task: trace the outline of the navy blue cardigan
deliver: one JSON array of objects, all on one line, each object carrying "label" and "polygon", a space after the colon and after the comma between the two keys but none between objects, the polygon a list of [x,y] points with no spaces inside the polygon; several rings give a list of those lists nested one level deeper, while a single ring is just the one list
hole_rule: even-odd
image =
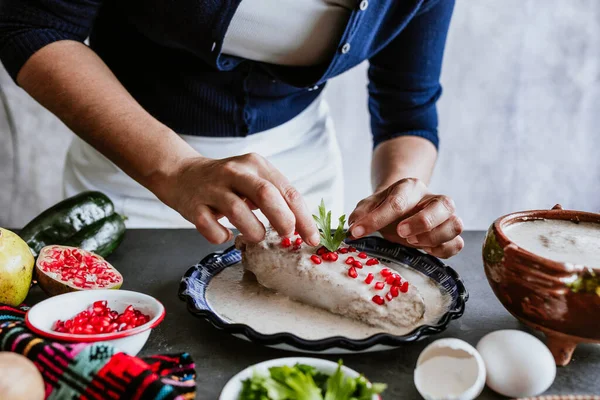
[{"label": "navy blue cardigan", "polygon": [[374,144],[402,135],[422,136],[438,146],[436,102],[441,93],[439,78],[444,48],[455,0],[358,0],[335,54],[324,64],[311,67],[282,67],[228,56],[221,53],[224,35],[240,0],[0,0],[0,59],[13,79],[30,56],[45,45],[60,40],[84,41],[88,36],[91,48],[99,55],[138,102],[155,117],[175,131],[182,134],[219,137],[228,136],[242,137],[280,125],[297,115],[319,95],[328,79],[348,70],[365,60],[369,60],[369,106]]}]

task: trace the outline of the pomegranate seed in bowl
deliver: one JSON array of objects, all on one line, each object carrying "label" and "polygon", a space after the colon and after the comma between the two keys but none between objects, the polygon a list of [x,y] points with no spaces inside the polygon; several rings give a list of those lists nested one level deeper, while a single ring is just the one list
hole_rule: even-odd
[{"label": "pomegranate seed in bowl", "polygon": [[82,311],[70,319],[63,321],[59,320],[55,322],[53,330],[57,332],[76,334],[91,334],[119,332],[135,328],[144,324],[150,321],[150,316],[142,313],[138,310],[134,309],[132,305],[127,306],[123,313],[119,314],[107,306],[107,301],[103,300],[94,302],[90,308]]}]

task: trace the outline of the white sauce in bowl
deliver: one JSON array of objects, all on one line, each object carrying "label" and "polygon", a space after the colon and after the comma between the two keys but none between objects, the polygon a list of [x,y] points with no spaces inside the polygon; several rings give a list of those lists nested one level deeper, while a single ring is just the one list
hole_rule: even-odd
[{"label": "white sauce in bowl", "polygon": [[537,255],[551,260],[600,268],[600,224],[585,222],[577,223],[565,220],[532,220],[513,224],[503,228],[508,239],[520,247]]},{"label": "white sauce in bowl", "polygon": [[413,285],[417,287],[424,299],[426,308],[424,318],[412,327],[401,327],[388,331],[367,325],[361,322],[333,314],[327,311],[291,300],[259,285],[251,273],[245,273],[241,264],[227,268],[217,275],[211,280],[207,289],[206,297],[212,309],[223,318],[233,323],[246,324],[262,334],[271,334],[288,332],[308,340],[317,340],[334,336],[342,336],[353,339],[363,339],[382,332],[398,335],[405,335],[418,326],[426,324],[435,324],[447,311],[450,300],[431,279],[416,271],[397,264],[386,263],[388,267],[396,270]]}]

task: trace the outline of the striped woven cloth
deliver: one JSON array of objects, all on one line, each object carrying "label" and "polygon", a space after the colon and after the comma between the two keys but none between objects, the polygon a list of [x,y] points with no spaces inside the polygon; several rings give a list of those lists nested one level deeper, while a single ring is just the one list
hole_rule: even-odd
[{"label": "striped woven cloth", "polygon": [[27,307],[16,308],[0,305],[0,351],[9,351],[21,354],[32,360],[41,373],[45,383],[46,399],[99,399],[164,400],[186,400],[195,398],[195,366],[190,356],[186,353],[174,355],[159,355],[140,358],[130,356],[120,352],[110,345],[102,343],[65,344],[46,340],[35,335],[25,327],[24,318]]},{"label": "striped woven cloth", "polygon": [[520,398],[516,400],[600,400],[600,396],[594,395],[546,395],[548,396],[531,397],[525,398]]}]

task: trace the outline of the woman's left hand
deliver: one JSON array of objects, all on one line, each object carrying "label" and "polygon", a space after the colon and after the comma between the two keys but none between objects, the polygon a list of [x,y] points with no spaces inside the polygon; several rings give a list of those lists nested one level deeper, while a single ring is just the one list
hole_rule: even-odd
[{"label": "woman's left hand", "polygon": [[353,238],[362,237],[378,231],[388,240],[418,248],[434,256],[442,258],[448,258],[458,253],[464,246],[464,242],[460,235],[463,229],[462,221],[455,213],[455,206],[453,200],[446,196],[433,194],[421,180],[410,178],[405,178],[359,202],[356,208],[349,217],[350,231]]}]

